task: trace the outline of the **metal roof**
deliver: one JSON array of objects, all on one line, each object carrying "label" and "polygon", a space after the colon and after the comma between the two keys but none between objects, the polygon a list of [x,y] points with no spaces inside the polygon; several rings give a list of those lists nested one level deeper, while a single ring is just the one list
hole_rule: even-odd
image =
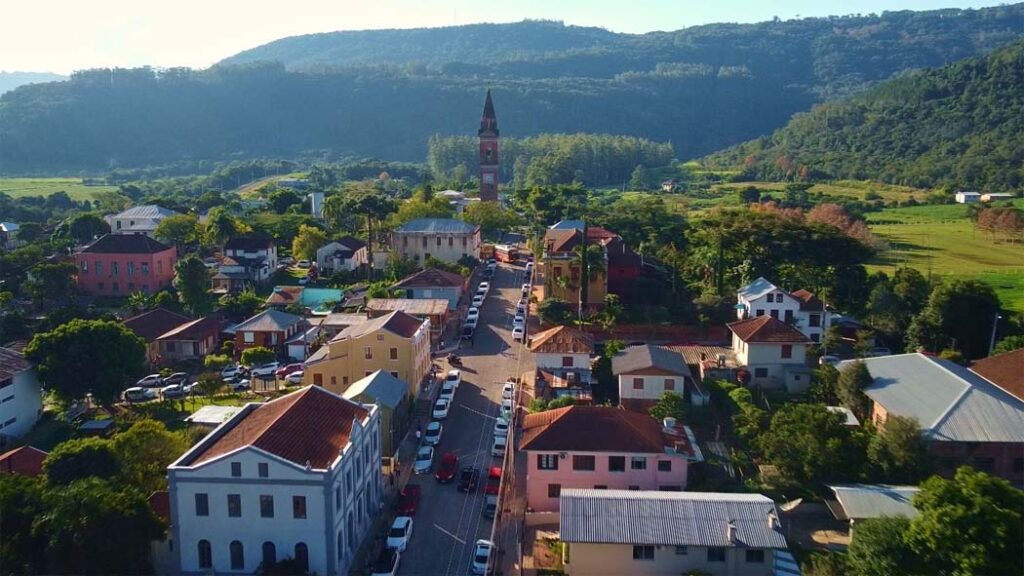
[{"label": "metal roof", "polygon": [[780,289],[763,277],[760,277],[749,284],[739,289],[737,293],[739,298],[748,301],[755,300],[769,293]]},{"label": "metal roof", "polygon": [[235,327],[235,331],[284,331],[302,321],[302,317],[273,309],[269,309],[252,317]]},{"label": "metal roof", "polygon": [[371,398],[371,402],[393,409],[398,407],[408,394],[409,388],[408,384],[401,380],[382,370],[378,370],[355,382],[342,393],[343,397],[350,400],[356,400],[357,396],[364,394]]},{"label": "metal roof", "polygon": [[[883,406],[888,413],[917,418],[927,439],[968,442],[1009,442],[1024,443],[1024,402],[967,369],[952,362],[918,353],[864,359],[865,364],[875,381],[863,391],[873,400]],[[839,363],[840,369],[851,361]]]},{"label": "metal roof", "polygon": [[448,300],[444,299],[418,299],[396,298],[372,298],[366,304],[367,311],[384,312],[388,312],[399,310],[414,316],[444,315],[448,309]]},{"label": "metal roof", "polygon": [[684,377],[692,377],[689,369],[681,354],[666,348],[650,345],[641,345],[639,346],[631,346],[618,353],[612,360],[612,370],[615,375],[629,374],[639,370],[654,368]]},{"label": "metal roof", "polygon": [[185,418],[185,421],[195,424],[217,426],[228,420],[243,409],[239,406],[224,406],[208,405],[201,408],[189,416]]},{"label": "metal roof", "polygon": [[586,226],[584,220],[561,220],[548,228],[552,230],[578,230],[582,231]]},{"label": "metal roof", "polygon": [[0,347],[0,379],[12,378],[16,375],[31,369],[33,366],[22,354],[9,349]]},{"label": "metal roof", "polygon": [[110,218],[119,218],[154,219],[158,220],[178,214],[177,212],[157,205],[143,205],[129,208],[117,214],[110,216]]},{"label": "metal roof", "polygon": [[[574,489],[562,489],[560,496],[560,537],[563,542],[647,545],[706,546],[768,548],[787,548],[786,541],[780,529],[769,526],[769,513],[778,514],[773,501],[764,495],[755,494]],[[736,527],[736,542],[729,542],[727,526],[731,519]]]},{"label": "metal roof", "polygon": [[395,233],[472,233],[478,230],[478,226],[467,223],[460,220],[444,218],[420,218],[415,219],[396,229]]},{"label": "metal roof", "polygon": [[834,493],[847,518],[857,520],[862,519],[877,518],[883,516],[904,516],[911,519],[919,513],[911,503],[913,497],[921,490],[916,486],[854,484],[831,485],[829,487]]}]

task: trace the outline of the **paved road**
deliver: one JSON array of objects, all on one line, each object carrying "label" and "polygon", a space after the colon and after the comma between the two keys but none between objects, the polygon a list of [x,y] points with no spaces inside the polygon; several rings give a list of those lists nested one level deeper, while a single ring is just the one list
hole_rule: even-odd
[{"label": "paved road", "polygon": [[533,356],[511,337],[511,318],[521,293],[522,269],[501,265],[495,275],[490,293],[484,304],[474,344],[465,343],[459,353],[463,360],[463,380],[448,418],[444,422],[444,431],[440,445],[435,450],[435,469],[445,452],[453,451],[460,457],[460,465],[474,465],[482,471],[478,491],[468,495],[457,491],[454,484],[438,484],[431,475],[415,475],[409,481],[422,485],[423,495],[414,520],[414,533],[408,548],[402,557],[399,575],[446,576],[468,574],[475,540],[491,537],[492,521],[482,517],[484,497],[483,488],[488,468],[501,462],[491,456],[493,426],[500,409],[501,385],[508,377],[520,374],[534,364]]}]

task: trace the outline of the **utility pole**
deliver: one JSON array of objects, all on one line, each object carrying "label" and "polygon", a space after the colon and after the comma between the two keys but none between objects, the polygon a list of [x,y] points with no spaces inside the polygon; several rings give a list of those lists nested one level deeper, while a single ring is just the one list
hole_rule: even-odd
[{"label": "utility pole", "polygon": [[997,312],[994,316],[991,335],[990,340],[990,345],[988,353],[990,357],[994,349],[996,338],[998,322],[1002,317]]}]

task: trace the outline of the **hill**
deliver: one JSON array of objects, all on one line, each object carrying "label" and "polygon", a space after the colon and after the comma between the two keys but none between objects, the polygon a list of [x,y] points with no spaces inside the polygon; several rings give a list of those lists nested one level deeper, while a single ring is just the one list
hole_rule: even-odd
[{"label": "hill", "polygon": [[52,82],[66,80],[67,77],[52,73],[28,72],[8,72],[0,71],[0,95],[26,84],[46,82]]},{"label": "hill", "polygon": [[802,174],[808,179],[871,178],[897,184],[992,191],[1021,189],[1024,181],[1024,42],[1018,41],[993,53],[932,70],[914,73],[882,84],[849,99],[817,106],[809,113],[796,115],[787,125],[770,136],[760,138],[707,157],[706,164],[711,167],[743,167],[745,179],[791,179]]},{"label": "hill", "polygon": [[537,21],[420,30],[345,32],[288,38],[240,54],[207,70],[95,70],[76,72],[69,82],[27,85],[0,97],[0,167],[7,172],[54,172],[165,164],[177,161],[265,156],[329,160],[347,156],[424,161],[431,135],[474,135],[485,88],[492,87],[503,136],[527,137],[545,133],[617,134],[671,143],[677,157],[691,159],[770,132],[823,99],[855,91],[906,70],[939,65],[989,51],[1024,34],[1024,4],[973,10],[952,10],[780,21],[746,25],[720,24],[638,36]]}]

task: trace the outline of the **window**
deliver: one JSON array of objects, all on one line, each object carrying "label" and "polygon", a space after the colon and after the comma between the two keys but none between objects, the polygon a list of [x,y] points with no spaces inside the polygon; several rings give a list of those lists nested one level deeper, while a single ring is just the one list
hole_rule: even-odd
[{"label": "window", "polygon": [[236,540],[231,542],[230,547],[230,566],[232,570],[240,570],[244,569],[244,557],[243,546],[241,542]]},{"label": "window", "polygon": [[793,323],[794,321],[794,315],[792,310],[786,310],[785,312],[784,319],[786,323]]},{"label": "window", "polygon": [[675,555],[688,555],[688,547],[686,546],[675,546]]},{"label": "window", "polygon": [[810,314],[809,317],[809,327],[821,327],[821,316],[818,314]]},{"label": "window", "polygon": [[265,568],[272,566],[276,563],[276,546],[271,542],[264,542],[262,546],[262,563]]},{"label": "window", "polygon": [[254,334],[255,333],[251,332],[246,331],[248,332],[243,332],[243,339],[244,343],[254,343],[255,341]]},{"label": "window", "polygon": [[364,359],[368,360],[372,360],[373,356],[371,347],[364,347]]},{"label": "window", "polygon": [[628,485],[628,490],[634,491],[638,491],[640,490],[640,486],[638,485],[630,485],[629,487]]},{"label": "window", "polygon": [[163,262],[161,261],[157,261],[157,270],[158,274],[162,274],[163,272]]},{"label": "window", "polygon": [[101,275],[102,273],[102,268],[103,262],[101,261],[96,261],[94,266],[96,275]]},{"label": "window", "polygon": [[110,264],[111,272],[111,276],[118,276],[119,270],[118,262],[111,262]]},{"label": "window", "polygon": [[384,336],[383,334],[379,334],[376,336],[376,340],[382,342],[384,341]]},{"label": "window", "polygon": [[176,343],[174,342],[166,342],[165,344],[167,353],[168,352],[175,352],[176,348]]},{"label": "window", "polygon": [[453,247],[454,245],[454,237],[449,237],[448,240],[448,245],[449,247]]},{"label": "window", "polygon": [[605,485],[595,485],[594,488],[596,490],[607,490],[609,486]]},{"label": "window", "polygon": [[573,357],[569,356],[563,356],[561,362],[561,366],[564,367],[572,367],[574,366]]},{"label": "window", "polygon": [[1013,462],[1012,468],[1013,472],[1017,473],[1024,472],[1024,458],[1015,458]]},{"label": "window", "polygon": [[436,243],[439,248],[442,244],[442,239],[439,235],[436,239]]},{"label": "window", "polygon": [[540,470],[558,470],[558,455],[554,454],[539,454],[537,457],[537,468]]},{"label": "window", "polygon": [[658,472],[672,472],[672,460],[658,460]]},{"label": "window", "polygon": [[608,470],[611,472],[625,472],[625,456],[609,456],[608,461]]},{"label": "window", "polygon": [[769,303],[773,303],[774,301],[774,294],[768,294],[767,297],[767,302]]},{"label": "window", "polygon": [[195,512],[196,516],[209,516],[209,501],[207,493],[197,493],[195,496]]},{"label": "window", "polygon": [[777,310],[771,310],[770,313],[771,317],[775,319],[778,319],[779,317],[779,311]]},{"label": "window", "polygon": [[274,501],[272,495],[260,495],[259,499],[260,503],[260,515],[264,518],[274,518]]},{"label": "window", "polygon": [[81,273],[86,274],[88,273],[88,269],[89,269],[87,261],[83,260],[80,263],[80,269]]},{"label": "window", "polygon": [[641,376],[640,378],[633,378],[633,389],[636,390],[643,390],[644,388],[644,380]]},{"label": "window", "polygon": [[745,554],[746,558],[745,559],[746,563],[764,563],[765,559],[765,554],[764,550],[760,549],[748,549]]},{"label": "window", "polygon": [[295,545],[294,550],[294,560],[297,568],[300,573],[307,573],[309,570],[308,547],[305,543],[300,542]]},{"label": "window", "polygon": [[269,467],[268,463],[258,463],[258,476],[262,478],[267,478],[269,475]]},{"label": "window", "polygon": [[707,562],[725,562],[726,551],[724,547],[708,547],[707,550]]},{"label": "window", "polygon": [[762,309],[756,309],[755,314],[756,317],[759,317],[764,315],[764,310]]},{"label": "window", "polygon": [[142,276],[147,277],[149,276],[149,263],[147,262],[142,262],[141,265],[140,264]]},{"label": "window", "polygon": [[242,474],[241,469],[241,462],[231,462],[231,477],[241,477]]},{"label": "window", "polygon": [[293,496],[293,517],[297,519],[306,519],[306,500],[304,496]]},{"label": "window", "polygon": [[241,500],[240,495],[236,494],[230,494],[227,496],[228,506],[228,513],[229,517],[241,517]]},{"label": "window", "polygon": [[647,466],[647,457],[638,456],[632,456],[631,459],[631,470],[646,470]]},{"label": "window", "polygon": [[561,484],[548,484],[548,498],[557,498],[560,496]]},{"label": "window", "polygon": [[208,540],[200,540],[198,543],[198,567],[201,569],[212,568],[212,551],[210,543]]},{"label": "window", "polygon": [[391,347],[389,350],[389,356],[390,360],[398,360],[399,356],[397,347]]},{"label": "window", "polygon": [[130,261],[126,263],[126,269],[127,275],[132,278],[135,274],[135,263]]},{"label": "window", "polygon": [[654,545],[635,545],[633,548],[633,560],[648,561],[654,561]]},{"label": "window", "polygon": [[395,378],[399,378],[399,372],[397,371],[390,371],[390,374]]},{"label": "window", "polygon": [[423,247],[427,247],[427,239],[425,236],[421,238],[422,244]]},{"label": "window", "polygon": [[331,385],[332,387],[337,385],[336,376],[332,375],[331,378]]},{"label": "window", "polygon": [[781,358],[786,359],[792,358],[793,347],[789,344],[781,345]]},{"label": "window", "polygon": [[340,510],[342,501],[341,487],[340,482],[335,488],[334,492],[335,508],[336,510]]},{"label": "window", "polygon": [[562,275],[562,268],[557,266],[553,268],[553,274],[554,278],[560,278]]},{"label": "window", "polygon": [[573,471],[594,471],[596,468],[596,458],[592,455],[573,455]]},{"label": "window", "polygon": [[336,551],[337,549],[337,558],[340,562],[343,558],[345,546],[344,535],[343,529],[340,529],[337,534]]},{"label": "window", "polygon": [[820,342],[820,334],[818,333],[814,333],[812,334],[811,335],[811,340],[816,343]]},{"label": "window", "polygon": [[671,378],[664,378],[664,391],[675,391],[675,379]]},{"label": "window", "polygon": [[768,372],[767,368],[761,367],[759,368],[755,368],[754,373],[755,378],[765,378],[768,376]]},{"label": "window", "polygon": [[323,386],[323,374],[318,373],[314,373],[313,376],[313,384],[317,386]]},{"label": "window", "polygon": [[461,237],[462,246],[465,248],[467,245],[467,239],[468,238],[464,237],[462,239]]},{"label": "window", "polygon": [[776,295],[776,303],[782,303],[783,301],[783,295],[784,294],[780,293]]},{"label": "window", "polygon": [[117,282],[113,282],[112,285],[112,291],[114,292],[118,292],[119,290],[119,283]]}]

